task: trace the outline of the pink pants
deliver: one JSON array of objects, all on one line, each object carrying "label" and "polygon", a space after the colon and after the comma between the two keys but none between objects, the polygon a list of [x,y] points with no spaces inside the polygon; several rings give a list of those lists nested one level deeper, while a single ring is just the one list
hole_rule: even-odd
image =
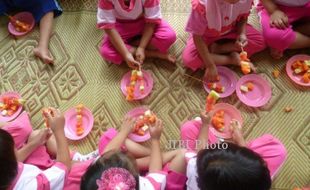
[{"label": "pink pants", "polygon": [[[149,43],[162,53],[166,53],[170,47],[176,40],[176,35],[174,31],[168,23],[163,20],[156,27],[153,35]],[[116,30],[118,31],[125,44],[129,50],[132,48],[129,44],[131,40],[142,35],[145,23],[144,18],[132,21],[117,22],[115,25]],[[119,53],[114,47],[110,41],[108,36],[105,36],[103,42],[101,49],[100,47],[100,52],[103,58],[116,64],[122,64],[123,58]]]},{"label": "pink pants", "polygon": [[[264,135],[248,143],[247,147],[257,153],[264,159],[267,164],[269,170],[272,177],[273,178],[281,167],[284,162],[286,158],[287,154],[286,150],[283,144],[277,139],[270,135]],[[184,124],[181,128],[181,140],[185,141],[183,140],[195,141],[198,137],[201,124],[198,126],[196,122],[196,121],[189,121]],[[194,149],[194,147],[189,147],[190,150]],[[192,122],[192,126],[190,123]]]},{"label": "pink pants", "polygon": [[297,21],[304,18],[310,19],[310,1],[307,5],[300,7],[290,7],[278,5],[279,9],[285,13],[288,17],[290,26],[284,30],[273,27],[270,26],[270,16],[266,10],[261,6],[258,7],[262,9],[259,14],[260,14],[261,23],[263,31],[263,35],[268,46],[272,48],[280,51],[284,51],[284,50],[289,48],[295,40],[296,36],[296,33],[294,32],[292,24]]},{"label": "pink pants", "polygon": [[[196,47],[193,40],[193,39],[192,35],[187,42],[187,44],[183,52],[183,60],[184,66],[189,68],[193,70],[194,71],[200,68],[203,68],[204,66],[203,60],[202,60]],[[248,43],[246,47],[244,48],[248,53],[249,56],[253,55],[253,54],[261,51],[266,48],[265,42],[261,33],[248,24],[246,27],[246,34],[248,39]],[[236,39],[238,36],[236,32],[233,31],[229,33],[222,36],[211,38],[204,38],[205,42],[209,45],[219,40],[224,39]]]}]

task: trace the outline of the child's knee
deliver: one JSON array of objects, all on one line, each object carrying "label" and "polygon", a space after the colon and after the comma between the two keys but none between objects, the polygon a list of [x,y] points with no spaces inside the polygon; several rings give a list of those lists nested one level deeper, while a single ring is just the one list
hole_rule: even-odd
[{"label": "child's knee", "polygon": [[281,50],[285,49],[290,45],[288,44],[290,40],[289,39],[295,38],[295,34],[293,30],[291,28],[283,29],[285,30],[277,29],[274,28],[269,31],[264,31],[263,33],[266,43],[272,48]]},{"label": "child's knee", "polygon": [[100,49],[100,53],[104,59],[111,62],[115,64],[122,64],[120,63],[124,60],[122,58],[116,50],[114,50],[107,45],[103,44],[103,45]]}]

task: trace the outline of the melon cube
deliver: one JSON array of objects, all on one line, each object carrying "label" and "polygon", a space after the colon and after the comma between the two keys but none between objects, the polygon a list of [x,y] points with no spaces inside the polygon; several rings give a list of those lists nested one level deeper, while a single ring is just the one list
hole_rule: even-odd
[{"label": "melon cube", "polygon": [[240,88],[241,91],[244,92],[248,92],[249,90],[247,86],[241,85]]}]

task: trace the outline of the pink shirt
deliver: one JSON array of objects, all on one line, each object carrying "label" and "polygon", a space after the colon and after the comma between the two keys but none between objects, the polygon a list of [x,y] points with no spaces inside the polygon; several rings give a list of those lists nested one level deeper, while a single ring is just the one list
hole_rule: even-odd
[{"label": "pink shirt", "polygon": [[48,169],[43,171],[38,168],[35,166],[26,164],[18,163],[18,173],[9,190],[43,190],[62,190],[64,186],[64,184],[65,178],[67,174],[67,170],[66,166],[59,162],[56,162],[52,167]]},{"label": "pink shirt", "polygon": [[[242,19],[247,18],[250,13],[250,10],[252,5],[252,1],[250,0],[246,0],[247,3],[243,3],[241,9],[241,5],[238,9],[232,10],[234,14],[228,15],[228,14],[223,17],[222,20],[223,25],[220,31],[215,30],[208,27],[208,24],[206,16],[206,8],[207,0],[192,0],[192,10],[186,26],[186,31],[192,34],[208,37],[217,37],[226,34],[235,29],[236,25],[237,22]],[[235,7],[239,7],[236,4]]]},{"label": "pink shirt", "polygon": [[275,4],[276,2],[277,4],[291,7],[299,6],[303,6],[305,5],[309,2],[310,2],[309,0],[275,0]]},{"label": "pink shirt", "polygon": [[161,20],[161,15],[160,4],[159,0],[130,0],[130,5],[128,6],[125,5],[124,0],[99,0],[97,15],[97,27],[104,29],[113,28],[115,23],[117,19],[122,20],[136,20],[143,15],[147,22],[155,23],[159,23]]}]

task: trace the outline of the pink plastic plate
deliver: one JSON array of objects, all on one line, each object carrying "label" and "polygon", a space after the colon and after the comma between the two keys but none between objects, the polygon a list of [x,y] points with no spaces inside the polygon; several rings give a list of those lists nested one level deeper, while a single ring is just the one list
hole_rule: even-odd
[{"label": "pink plastic plate", "polygon": [[[18,110],[12,115],[10,116],[2,116],[2,114],[0,114],[0,121],[5,122],[11,121],[15,119],[21,112],[23,108],[23,106],[19,106]],[[3,102],[3,97],[12,97],[20,99],[21,97],[21,95],[19,93],[15,92],[7,92],[0,95],[0,102]]]},{"label": "pink plastic plate", "polygon": [[[150,110],[145,106],[140,106],[142,107],[138,107],[131,110],[125,115],[128,117],[137,118],[142,115],[144,115],[144,112],[148,110]],[[150,133],[147,131],[144,136],[141,136],[134,133],[132,133],[127,137],[130,139],[136,142],[144,142],[150,139]]]},{"label": "pink plastic plate", "polygon": [[[219,83],[224,87],[225,87],[225,89],[224,93],[219,93],[220,97],[222,98],[227,97],[234,93],[238,79],[236,74],[233,71],[226,67],[221,66],[217,66],[217,68],[220,79]],[[205,80],[203,87],[204,85],[204,88],[209,94],[211,90],[209,89],[207,85],[210,82],[206,81]]]},{"label": "pink plastic plate", "polygon": [[[255,74],[244,75],[237,83],[236,88],[236,93],[241,102],[251,107],[260,107],[266,104],[270,99],[272,95],[272,90],[269,83],[264,78],[259,75]],[[243,92],[239,89],[241,85],[245,85],[249,82],[252,82],[254,86],[254,90],[247,92]]]},{"label": "pink plastic plate", "polygon": [[294,62],[298,60],[310,60],[310,56],[309,55],[305,55],[301,54],[302,55],[296,55],[290,58],[287,62],[286,67],[286,71],[291,80],[293,81],[297,84],[303,86],[305,86],[309,87],[310,85],[310,83],[304,83],[302,80],[302,75],[295,75],[294,72],[291,67]]},{"label": "pink plastic plate", "polygon": [[215,105],[213,110],[211,111],[215,113],[218,111],[223,110],[225,113],[224,117],[225,123],[225,128],[223,132],[220,132],[214,128],[212,124],[211,123],[210,131],[213,132],[214,135],[221,138],[227,139],[231,138],[231,134],[229,126],[230,126],[230,122],[234,119],[240,122],[240,123],[242,127],[243,120],[240,111],[235,107],[229,104],[225,103],[219,103]]},{"label": "pink plastic plate", "polygon": [[92,114],[90,110],[88,108],[84,107],[82,110],[82,116],[83,120],[84,132],[81,136],[78,136],[76,133],[76,115],[75,107],[74,107],[65,112],[65,129],[64,127],[65,135],[66,137],[71,140],[78,140],[82,139],[88,135],[92,128],[94,123],[94,119]]},{"label": "pink plastic plate", "polygon": [[9,22],[8,27],[8,29],[9,33],[15,36],[19,37],[25,35],[31,31],[35,25],[35,20],[33,16],[30,12],[21,12],[13,16],[16,19],[22,22],[26,23],[30,25],[30,27],[29,31],[23,32],[21,32],[17,31],[11,22]]},{"label": "pink plastic plate", "polygon": [[[140,100],[144,98],[150,94],[152,90],[153,86],[153,78],[152,78],[150,73],[144,70],[142,70],[144,81],[144,83],[145,89],[143,94],[141,94],[139,89],[140,83],[141,82],[137,82],[135,87],[134,100]],[[121,81],[121,89],[124,95],[127,96],[126,88],[130,83],[131,71],[128,71],[123,77]]]}]

